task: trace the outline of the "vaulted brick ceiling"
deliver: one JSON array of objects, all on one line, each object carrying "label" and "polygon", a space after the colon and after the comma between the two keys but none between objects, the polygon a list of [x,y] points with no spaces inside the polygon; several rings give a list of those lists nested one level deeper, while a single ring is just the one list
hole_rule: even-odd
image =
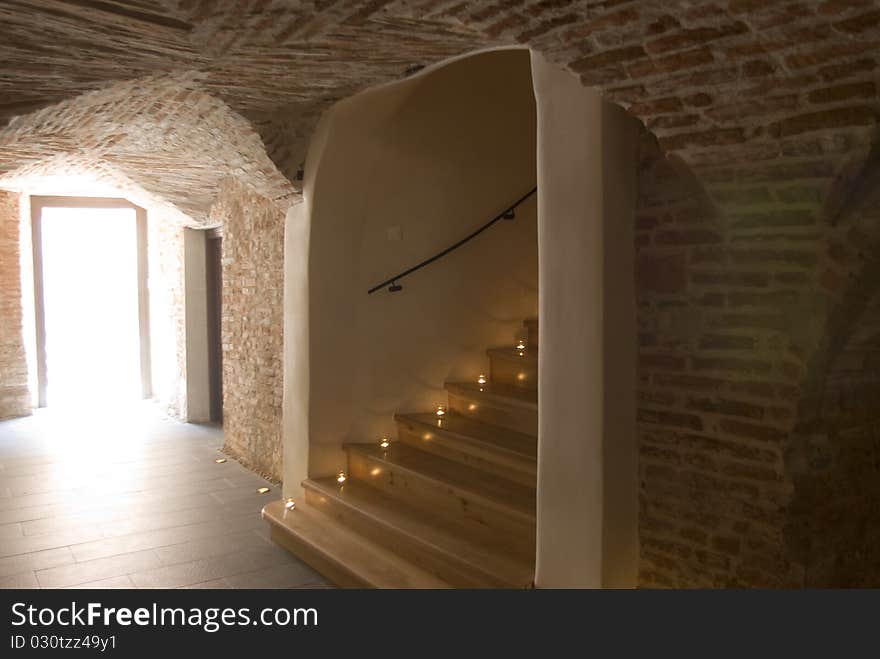
[{"label": "vaulted brick ceiling", "polygon": [[296,197],[296,175],[317,117],[333,102],[372,85],[402,77],[409,69],[489,46],[528,45],[572,71],[641,118],[667,151],[691,167],[713,194],[724,194],[726,185],[764,177],[804,176],[856,178],[871,145],[878,112],[876,51],[880,38],[880,8],[876,0],[507,0],[472,2],[449,0],[3,0],[0,11],[0,143],[0,186],[50,167],[78,166],[126,181],[177,206],[197,221],[203,221],[221,179],[236,175],[270,198],[286,201]]}]

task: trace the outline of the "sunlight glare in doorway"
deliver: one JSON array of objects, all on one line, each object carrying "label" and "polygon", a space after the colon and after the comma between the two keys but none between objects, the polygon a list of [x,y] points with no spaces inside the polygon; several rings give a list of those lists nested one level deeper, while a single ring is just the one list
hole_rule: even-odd
[{"label": "sunlight glare in doorway", "polygon": [[108,406],[124,400],[136,400],[141,394],[140,379],[137,283],[137,237],[134,209],[111,209],[64,208],[46,207],[42,214],[43,279],[46,321],[46,338],[48,401],[49,406],[89,407],[98,414]]}]

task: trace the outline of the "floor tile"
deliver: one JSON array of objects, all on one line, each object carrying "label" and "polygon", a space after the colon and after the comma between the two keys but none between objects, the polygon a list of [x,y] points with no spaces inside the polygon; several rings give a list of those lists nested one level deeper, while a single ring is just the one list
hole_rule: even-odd
[{"label": "floor tile", "polygon": [[40,586],[35,576],[33,571],[29,571],[0,578],[0,589],[38,589]]},{"label": "floor tile", "polygon": [[128,575],[121,575],[91,582],[88,582],[66,587],[69,589],[131,589],[135,587]]},{"label": "floor tile", "polygon": [[127,574],[140,570],[144,570],[159,566],[161,562],[153,550],[137,552],[52,568],[37,571],[37,578],[42,588],[57,588],[79,584]]},{"label": "floor tile", "polygon": [[[146,403],[134,410],[129,418],[110,420],[79,415],[68,419],[51,410],[40,410],[31,417],[0,422],[0,588],[176,588],[263,588],[320,587],[325,582],[306,565],[270,541],[267,524],[260,517],[262,506],[280,496],[280,490],[229,457],[222,465],[214,462],[223,446],[222,428],[175,422],[158,414]],[[255,490],[264,485],[272,489],[262,496]]]},{"label": "floor tile", "polygon": [[21,554],[0,559],[0,577],[6,576],[30,570],[38,570],[74,563],[74,555],[68,546],[35,552]]},{"label": "floor tile", "polygon": [[261,568],[290,562],[295,559],[279,548],[271,548],[245,551],[154,569],[132,574],[132,579],[138,588],[172,588],[231,576]]},{"label": "floor tile", "polygon": [[253,589],[282,589],[300,587],[309,584],[320,582],[322,578],[313,570],[301,562],[279,565],[227,577],[226,580],[232,588]]}]

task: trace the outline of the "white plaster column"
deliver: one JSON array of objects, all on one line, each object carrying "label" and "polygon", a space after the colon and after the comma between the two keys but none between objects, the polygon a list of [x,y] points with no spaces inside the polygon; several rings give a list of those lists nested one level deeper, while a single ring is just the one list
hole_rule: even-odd
[{"label": "white plaster column", "polygon": [[206,231],[186,228],[184,232],[184,300],[185,320],[186,422],[201,423],[210,421],[209,351],[208,336],[206,251]]},{"label": "white plaster column", "polygon": [[532,53],[532,70],[538,113],[539,391],[538,510],[536,585],[540,587],[625,587],[635,585],[637,556],[637,460],[635,440],[635,315],[632,224],[634,211],[638,124],[603,101],[597,91],[583,87],[576,77]]},{"label": "white plaster column", "polygon": [[308,274],[310,221],[308,204],[304,202],[293,206],[288,210],[285,220],[284,251],[284,318],[282,434],[283,452],[283,493],[285,497],[297,497],[302,495],[302,481],[308,477],[309,454],[309,279]]}]

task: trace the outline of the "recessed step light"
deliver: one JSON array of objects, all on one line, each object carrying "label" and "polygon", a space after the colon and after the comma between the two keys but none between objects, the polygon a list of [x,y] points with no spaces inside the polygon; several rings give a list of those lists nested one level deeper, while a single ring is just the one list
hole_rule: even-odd
[{"label": "recessed step light", "polygon": [[256,492],[259,494],[264,494],[269,492],[271,488],[267,487],[263,487],[257,488]]}]

